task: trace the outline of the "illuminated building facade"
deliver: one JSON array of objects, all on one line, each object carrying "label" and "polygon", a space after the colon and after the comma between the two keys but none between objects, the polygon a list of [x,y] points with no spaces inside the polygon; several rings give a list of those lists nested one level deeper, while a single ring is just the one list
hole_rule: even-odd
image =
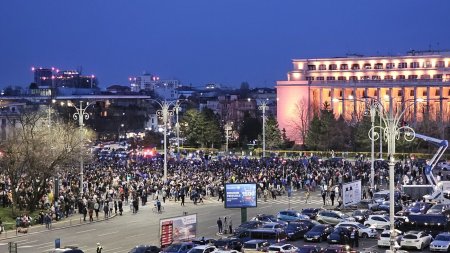
[{"label": "illuminated building facade", "polygon": [[[293,59],[293,69],[287,73],[287,80],[277,82],[277,117],[280,128],[285,128],[289,138],[299,143],[303,142],[296,128],[302,112],[309,118],[315,113],[319,113],[325,103],[332,109],[336,117],[343,115],[345,119],[349,121],[359,119],[364,110],[364,103],[360,101],[365,97],[372,97],[378,99],[387,110],[392,105],[396,108],[403,106],[408,109],[405,114],[405,121],[420,121],[425,114],[430,115],[431,119],[446,122],[450,121],[450,100],[446,100],[450,95],[450,51],[410,51],[404,56],[385,56],[367,57],[356,55],[337,58],[307,59]],[[418,104],[413,101],[424,101]]]}]

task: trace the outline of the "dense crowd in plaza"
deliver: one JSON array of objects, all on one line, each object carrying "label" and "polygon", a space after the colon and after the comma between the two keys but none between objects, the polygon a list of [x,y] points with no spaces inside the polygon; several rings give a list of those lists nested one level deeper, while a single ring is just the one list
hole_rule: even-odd
[{"label": "dense crowd in plaza", "polygon": [[[340,158],[320,159],[314,156],[304,156],[296,158],[272,157],[268,158],[226,157],[212,159],[199,152],[196,158],[188,159],[168,159],[168,179],[163,182],[163,159],[159,157],[152,157],[134,156],[127,158],[99,159],[85,167],[83,185],[83,196],[79,194],[79,175],[75,172],[60,175],[59,197],[53,195],[54,183],[49,184],[48,193],[41,199],[40,207],[49,211],[43,212],[36,219],[41,223],[45,223],[49,228],[53,219],[57,220],[77,212],[84,215],[84,220],[98,219],[99,215],[106,217],[110,216],[113,212],[121,214],[124,208],[129,206],[134,212],[138,212],[139,206],[156,199],[163,204],[168,200],[180,202],[180,206],[185,205],[186,198],[196,204],[206,198],[215,198],[219,201],[224,201],[224,183],[231,182],[258,183],[258,197],[273,198],[280,194],[285,193],[288,187],[297,191],[302,190],[309,191],[326,190],[327,194],[331,191],[336,191],[336,203],[339,204],[339,186],[343,183],[361,179],[362,185],[369,186],[371,166],[370,160],[359,156],[351,162]],[[399,184],[425,184],[426,180],[423,173],[424,165],[410,160],[399,162],[395,166],[395,181]],[[388,183],[388,168],[386,163],[377,161],[375,165],[375,172],[374,179],[376,187]],[[1,181],[3,185],[0,195],[4,208],[11,203],[11,186],[7,178],[3,177]],[[30,218],[25,215],[17,219],[17,225],[31,224]],[[19,201],[19,207],[24,207],[21,202],[32,189],[22,189]],[[364,187],[363,192],[363,198],[368,197],[374,190]]]}]

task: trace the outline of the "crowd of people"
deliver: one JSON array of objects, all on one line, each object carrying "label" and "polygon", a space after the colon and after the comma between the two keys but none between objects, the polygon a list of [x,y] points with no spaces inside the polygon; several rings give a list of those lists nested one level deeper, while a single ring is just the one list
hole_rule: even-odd
[{"label": "crowd of people", "polygon": [[[266,158],[226,157],[212,159],[200,153],[198,156],[190,159],[168,159],[168,170],[167,180],[163,182],[163,159],[157,156],[153,157],[133,156],[126,159],[120,158],[109,160],[99,159],[92,163],[85,165],[82,194],[79,184],[79,176],[75,168],[72,172],[60,173],[57,196],[54,195],[54,181],[49,182],[46,196],[41,199],[39,207],[43,210],[36,221],[50,226],[51,220],[58,220],[76,213],[82,214],[85,221],[95,221],[103,211],[103,217],[107,218],[114,214],[122,214],[124,207],[129,205],[133,213],[138,213],[140,205],[146,205],[149,199],[161,201],[163,206],[166,201],[173,201],[184,207],[187,198],[194,204],[201,203],[206,198],[215,198],[219,201],[224,201],[224,184],[229,182],[258,183],[258,197],[267,199],[286,193],[286,189],[297,190],[304,190],[308,193],[325,189],[327,196],[335,194],[336,200],[339,195],[339,186],[344,183],[360,179],[363,185],[369,185],[370,175],[370,160],[359,155],[351,161],[336,158],[326,159],[320,159],[314,156],[303,156],[295,158],[275,157]],[[398,162],[395,166],[395,181],[400,184],[425,184],[426,180],[423,173],[425,164],[419,164],[411,160]],[[386,163],[377,161],[375,165],[375,185],[388,184],[388,168]],[[0,199],[4,207],[11,203],[11,186],[7,178],[2,177],[3,186],[0,195]],[[27,194],[19,195],[25,198]],[[370,191],[365,188],[364,192]]]}]

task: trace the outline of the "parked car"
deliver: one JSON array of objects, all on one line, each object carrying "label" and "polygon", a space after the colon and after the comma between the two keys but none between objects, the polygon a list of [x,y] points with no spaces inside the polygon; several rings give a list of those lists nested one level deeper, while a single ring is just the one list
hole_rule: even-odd
[{"label": "parked car", "polygon": [[191,242],[197,245],[201,245],[214,244],[214,242],[217,240],[213,238],[209,238],[201,237],[202,238],[198,238],[191,240]]},{"label": "parked car", "polygon": [[373,227],[377,229],[384,229],[390,226],[390,224],[389,217],[384,215],[370,215],[366,221],[364,222],[364,226],[369,227]]},{"label": "parked car", "polygon": [[324,251],[324,253],[355,253],[358,252],[347,245],[329,245]]},{"label": "parked car", "polygon": [[449,210],[450,210],[450,204],[435,204],[427,210],[426,214],[441,214]]},{"label": "parked car", "polygon": [[314,241],[321,242],[322,240],[326,240],[328,235],[333,231],[333,227],[331,225],[325,224],[321,224],[314,226],[312,229],[305,233],[304,238],[305,241]]},{"label": "parked car", "polygon": [[334,230],[327,238],[327,242],[331,244],[348,244],[351,232],[351,230],[347,227],[338,227],[334,229]]},{"label": "parked car", "polygon": [[450,250],[450,233],[446,232],[445,233],[441,233],[437,235],[431,243],[430,246],[430,251],[440,251],[449,252]]},{"label": "parked car", "polygon": [[53,249],[55,250],[50,251],[50,253],[83,253],[85,252],[77,247],[73,246],[66,246],[68,247]]},{"label": "parked car", "polygon": [[294,240],[303,238],[305,233],[309,230],[308,226],[306,224],[299,222],[290,222],[285,229],[285,231],[287,235],[289,240]]},{"label": "parked car", "polygon": [[158,253],[162,250],[160,248],[156,246],[146,245],[138,245],[129,251],[129,253]]},{"label": "parked car", "polygon": [[349,217],[349,216],[339,211],[333,211],[323,210],[325,211],[320,211],[317,216],[317,221],[324,224],[330,224],[335,225],[341,222],[346,221],[354,221],[356,220],[352,217]]},{"label": "parked car", "polygon": [[[378,209],[376,210],[381,211],[386,211],[388,214],[390,211],[390,202],[388,201],[384,201],[380,203],[379,202]],[[403,208],[403,207],[400,203],[396,201],[394,204],[394,213],[396,213],[402,210]]]},{"label": "parked car", "polygon": [[268,241],[266,240],[251,240],[249,241],[248,241],[243,244],[242,251],[244,253],[252,253],[267,252],[269,245],[270,245]]},{"label": "parked car", "polygon": [[301,214],[300,212],[292,210],[284,210],[286,211],[281,211],[277,214],[277,218],[280,220],[289,222],[292,221],[297,221],[300,219],[309,219],[309,216]]},{"label": "parked car", "polygon": [[269,222],[273,222],[286,223],[283,221],[281,221],[277,219],[278,218],[273,215],[265,214],[257,214],[257,215],[249,220],[254,221]]},{"label": "parked car", "polygon": [[351,216],[356,219],[354,220],[361,223],[363,223],[370,215],[374,214],[372,213],[374,212],[368,209],[361,209],[353,211],[353,212]]},{"label": "parked car", "polygon": [[317,245],[302,245],[298,247],[297,253],[321,253],[324,249],[321,247]]},{"label": "parked car", "polygon": [[432,204],[427,202],[414,202],[405,208],[405,213],[406,215],[413,214],[425,214],[432,206]]},{"label": "parked car", "polygon": [[268,253],[296,253],[298,249],[298,248],[292,245],[293,244],[280,243],[276,243],[278,244],[271,245],[270,244]]},{"label": "parked car", "polygon": [[243,245],[241,241],[237,238],[230,237],[228,238],[221,238],[217,240],[214,242],[214,246],[218,249],[225,250],[236,250],[240,252],[242,248]]},{"label": "parked car", "polygon": [[302,209],[301,214],[306,215],[311,219],[315,219],[316,218],[319,211],[324,210],[321,208],[304,208],[306,209]]},{"label": "parked car", "polygon": [[[390,247],[390,230],[388,229],[386,230],[384,230],[380,235],[377,241],[377,246],[380,247]],[[399,230],[396,230],[396,233],[395,248],[400,248],[400,241],[403,235],[403,232]]]},{"label": "parked car", "polygon": [[210,245],[199,245],[192,248],[192,249],[187,252],[189,253],[209,253],[214,252],[218,249],[214,246]]},{"label": "parked car", "polygon": [[255,229],[261,227],[264,223],[260,221],[250,221],[243,223],[239,226],[234,229],[233,233],[236,234],[242,231],[250,229]]},{"label": "parked car", "polygon": [[415,248],[419,250],[422,250],[428,246],[429,246],[432,240],[432,236],[422,231],[409,231],[401,238],[400,243],[401,248]]},{"label": "parked car", "polygon": [[186,253],[191,249],[196,246],[194,243],[190,242],[183,242],[179,243],[173,243],[169,246],[162,250],[163,253]]},{"label": "parked car", "polygon": [[378,236],[378,234],[374,228],[366,227],[361,224],[362,223],[354,222],[342,222],[338,224],[334,227],[339,227],[341,226],[345,227],[349,227],[353,229],[357,229],[359,237],[364,238],[374,238]]},{"label": "parked car", "polygon": [[315,226],[320,224],[322,224],[316,221],[317,220],[305,219],[301,219],[296,222],[300,222],[308,226],[309,229],[311,229]]},{"label": "parked car", "polygon": [[281,224],[277,222],[270,222],[263,224],[264,225],[260,228],[280,229],[284,229],[285,228],[287,224]]},{"label": "parked car", "polygon": [[448,161],[442,160],[440,161],[436,164],[436,168],[437,168],[443,171],[450,171],[450,163],[446,162]]}]

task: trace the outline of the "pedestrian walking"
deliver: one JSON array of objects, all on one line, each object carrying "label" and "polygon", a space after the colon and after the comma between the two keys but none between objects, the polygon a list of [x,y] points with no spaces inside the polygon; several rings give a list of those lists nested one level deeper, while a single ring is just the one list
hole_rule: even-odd
[{"label": "pedestrian walking", "polygon": [[223,224],[221,218],[219,217],[217,221],[218,229],[218,233],[221,234],[222,234]]},{"label": "pedestrian walking", "polygon": [[232,220],[230,216],[229,219],[229,233],[232,234],[233,233],[232,224]]},{"label": "pedestrian walking", "polygon": [[331,190],[330,195],[331,205],[334,206],[335,195],[335,191],[333,190]]},{"label": "pedestrian walking", "polygon": [[228,233],[228,223],[227,218],[225,215],[223,225],[224,229],[223,233],[226,234]]},{"label": "pedestrian walking", "polygon": [[350,238],[349,243],[351,248],[354,248],[355,246],[355,236],[356,238],[355,233],[355,229],[353,229],[350,234]]},{"label": "pedestrian walking", "polygon": [[308,202],[310,195],[309,187],[306,188],[305,197],[305,203],[309,203]]},{"label": "pedestrian walking", "polygon": [[101,253],[103,248],[100,243],[97,243],[96,253]]},{"label": "pedestrian walking", "polygon": [[323,204],[325,207],[326,203],[326,192],[323,188],[321,194],[323,200]]},{"label": "pedestrian walking", "polygon": [[359,230],[357,229],[355,229],[355,236],[354,243],[355,247],[359,247]]}]

